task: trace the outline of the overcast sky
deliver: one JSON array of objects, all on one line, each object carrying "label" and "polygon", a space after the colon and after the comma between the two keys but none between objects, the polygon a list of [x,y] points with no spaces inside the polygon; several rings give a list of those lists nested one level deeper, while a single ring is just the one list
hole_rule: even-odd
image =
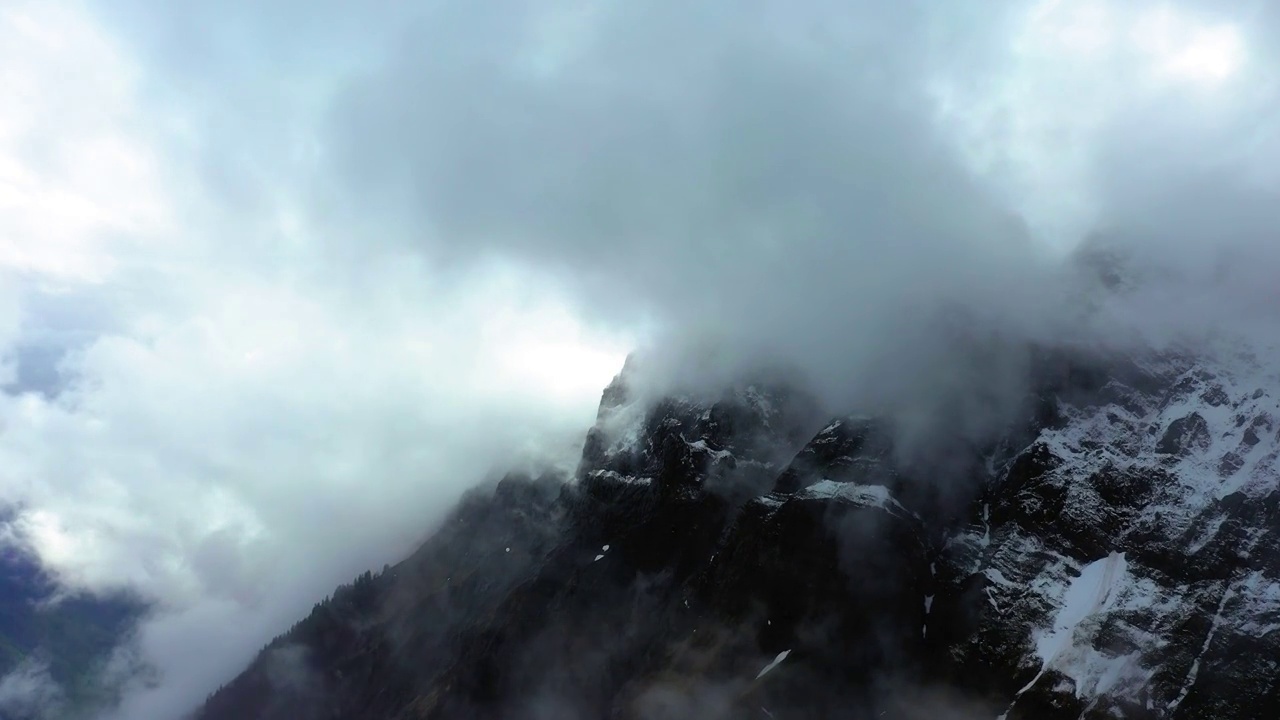
[{"label": "overcast sky", "polygon": [[465,487],[531,456],[571,462],[603,387],[637,343],[685,349],[713,342],[735,364],[768,356],[800,364],[839,404],[969,379],[963,374],[919,385],[949,350],[930,339],[937,310],[961,308],[1015,338],[1057,337],[1069,299],[1061,260],[1098,230],[1176,268],[1185,281],[1116,312],[1124,321],[1152,329],[1273,313],[1280,267],[1275,22],[1269,3],[1006,0],[991,2],[513,0],[506,3],[309,0],[7,0],[0,12],[0,386],[0,500],[25,507],[21,522],[43,560],[76,588],[132,587],[162,608],[139,637],[144,655],[162,670],[160,686],[131,693],[120,717],[166,717],[200,700],[339,582],[404,555]]}]

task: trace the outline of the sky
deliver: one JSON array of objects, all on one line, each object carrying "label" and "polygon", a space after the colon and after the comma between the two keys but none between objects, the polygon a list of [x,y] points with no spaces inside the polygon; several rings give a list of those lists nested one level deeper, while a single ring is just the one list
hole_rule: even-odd
[{"label": "sky", "polygon": [[[870,2],[514,0],[497,13],[490,3],[314,0],[3,0],[0,12],[0,377],[0,501],[17,506],[27,541],[69,588],[132,589],[157,604],[134,648],[161,671],[156,685],[132,688],[116,717],[172,717],[202,699],[341,581],[406,555],[465,489],[509,467],[540,461],[571,465],[604,387],[634,347],[657,348],[661,366],[691,382],[767,358],[798,365],[835,406],[868,403],[933,412],[924,400],[1016,371],[1006,362],[964,367],[939,323],[959,313],[998,339],[1121,343],[1140,333],[1156,338],[1274,317],[1280,228],[1275,8],[1259,3],[1003,0],[987,3]],[[1120,244],[1171,279],[1131,295],[1082,336],[1068,260],[1096,237]]]}]

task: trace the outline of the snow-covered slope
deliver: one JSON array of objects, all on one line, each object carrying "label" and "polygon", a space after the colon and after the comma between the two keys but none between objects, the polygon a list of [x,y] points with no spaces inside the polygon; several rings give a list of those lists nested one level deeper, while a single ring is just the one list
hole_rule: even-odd
[{"label": "snow-covered slope", "polygon": [[1277,689],[1276,657],[1280,657],[1280,585],[1276,419],[1280,414],[1276,383],[1253,358],[1237,356],[1224,359],[1167,358],[1141,365],[1136,383],[1112,378],[1086,402],[1058,404],[1058,419],[990,481],[978,522],[952,536],[944,556],[954,588],[976,575],[986,600],[975,634],[950,649],[958,661],[982,666],[993,676],[1008,676],[1012,695],[1007,716],[1034,718],[1064,709],[1088,717],[1262,717]]}]

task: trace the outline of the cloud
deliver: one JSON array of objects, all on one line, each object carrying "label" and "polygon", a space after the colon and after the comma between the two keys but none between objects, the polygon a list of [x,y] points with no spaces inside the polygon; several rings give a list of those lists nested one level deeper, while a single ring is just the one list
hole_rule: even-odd
[{"label": "cloud", "polygon": [[[164,674],[129,697],[123,716],[164,716],[197,701],[339,581],[403,554],[467,485],[528,455],[571,456],[603,387],[637,337],[662,350],[654,366],[689,382],[768,361],[799,366],[834,406],[871,405],[919,420],[958,416],[980,430],[1001,417],[983,408],[1016,404],[1025,341],[1125,344],[1133,327],[1161,339],[1219,326],[1223,318],[1272,323],[1275,142],[1266,33],[1276,19],[1231,16],[1206,4],[1007,2],[971,9],[862,2],[643,3],[519,2],[496,14],[475,3],[377,4],[130,2],[9,5],[0,15],[0,84],[11,100],[0,119],[0,280],[0,376],[0,416],[0,498],[28,508],[22,523],[64,582],[92,588],[138,587],[163,610],[139,631],[140,649]],[[1103,321],[1081,330],[1079,289],[1062,258],[1097,229],[1176,280],[1115,299]]]},{"label": "cloud", "polygon": [[24,661],[15,669],[0,679],[0,713],[7,717],[30,718],[34,720],[57,717],[60,710],[64,705],[65,700],[63,691],[51,677],[47,666],[37,661]]},{"label": "cloud", "polygon": [[[31,508],[21,522],[65,582],[97,588],[121,584],[142,588],[200,630],[181,644],[150,649],[167,673],[194,671],[189,648],[203,644],[207,687],[231,675],[253,649],[343,579],[405,553],[460,492],[486,475],[543,453],[560,462],[572,457],[599,390],[621,357],[603,349],[567,379],[555,365],[538,365],[539,352],[558,363],[556,342],[569,347],[567,360],[582,360],[580,329],[553,306],[514,308],[509,289],[490,277],[471,284],[466,297],[415,290],[416,274],[386,271],[379,295],[319,297],[277,286],[218,284],[215,298],[198,294],[190,311],[131,332],[102,336],[69,358],[73,382],[52,400],[29,394],[0,400],[7,427],[0,439],[5,494]],[[160,620],[142,634],[143,643],[162,641],[172,621]],[[413,310],[449,306],[448,315]],[[244,632],[214,639],[229,626]],[[169,632],[192,633],[185,625]]]},{"label": "cloud", "polygon": [[8,99],[0,119],[0,209],[4,214],[5,232],[0,237],[0,266],[11,270],[36,271],[49,278],[94,279],[109,271],[114,261],[109,250],[145,247],[152,233],[167,222],[156,162],[134,124],[139,119],[129,97],[137,68],[130,64],[111,39],[78,13],[62,6],[20,2],[6,5],[0,16],[0,88]]},{"label": "cloud", "polygon": [[1135,324],[1155,339],[1197,332],[1236,315],[1193,275],[1174,274],[1149,292],[1119,299],[1109,315],[1082,322],[1080,280],[1063,256],[1099,229],[1155,265],[1206,266],[1233,244],[1237,256],[1272,257],[1264,248],[1271,208],[1260,201],[1249,216],[1206,195],[1189,196],[1183,184],[1219,185],[1234,204],[1248,195],[1238,182],[1206,177],[1263,172],[1270,164],[1243,150],[1237,135],[1270,102],[1260,77],[1267,51],[1252,48],[1241,20],[1198,5],[1027,2],[999,4],[980,18],[881,4],[717,4],[691,12],[681,4],[524,6],[499,16],[463,5],[445,5],[411,30],[384,63],[362,73],[334,105],[324,159],[343,202],[401,217],[413,246],[445,263],[496,253],[558,272],[588,311],[615,323],[653,320],[665,365],[686,376],[697,363],[728,374],[765,359],[799,365],[837,408],[858,404],[923,417],[937,414],[930,400],[990,384],[959,405],[976,408],[994,394],[1016,402],[1019,388],[1008,382],[1024,361],[1010,354],[948,362],[991,336],[1015,351],[1022,344],[1128,345]]},{"label": "cloud", "polygon": [[[927,82],[945,69],[985,71],[991,60],[981,53],[954,54],[985,43],[986,30],[969,24],[957,38],[930,32],[949,19],[876,3],[757,3],[746,13],[735,3],[712,3],[693,13],[680,3],[658,2],[636,6],[563,3],[497,15],[453,4],[419,25],[384,66],[359,78],[335,106],[330,161],[345,195],[375,208],[390,202],[415,213],[408,218],[425,251],[448,260],[488,252],[521,258],[570,278],[585,307],[620,323],[651,316],[680,343],[717,336],[734,358],[777,354],[805,366],[825,388],[845,389],[879,351],[866,337],[894,345],[904,317],[956,300],[980,304],[985,312],[1008,314],[1011,294],[1025,305],[1050,303],[1037,249],[1016,216],[1001,206],[969,169],[936,120]],[[1004,26],[1002,6],[989,19],[992,29]]]},{"label": "cloud", "polygon": [[[534,461],[572,464],[602,388],[621,364],[628,343],[626,332],[590,327],[537,275],[496,259],[445,277],[413,255],[388,248],[348,254],[325,252],[328,229],[309,226],[319,213],[294,203],[295,190],[270,173],[250,190],[250,203],[238,202],[200,160],[230,138],[199,135],[200,105],[173,108],[103,25],[77,7],[33,4],[5,8],[0,33],[29,45],[2,43],[39,82],[12,108],[28,114],[17,136],[0,136],[0,165],[19,169],[0,188],[20,196],[22,212],[0,220],[0,272],[13,279],[0,295],[0,355],[6,362],[0,409],[0,499],[23,508],[18,524],[62,584],[95,591],[131,587],[156,604],[156,613],[138,630],[135,650],[160,673],[132,686],[120,717],[172,717],[184,711],[238,671],[267,639],[287,627],[342,580],[406,554],[461,493],[494,472]],[[99,142],[111,147],[126,145],[153,164],[141,183],[121,155],[102,159],[84,150]],[[81,222],[63,227],[62,207],[86,209]],[[45,157],[28,157],[29,136],[49,147]],[[243,168],[232,166],[222,178],[235,186]],[[257,140],[250,135],[234,154],[241,159]],[[138,220],[135,207],[158,209]]]},{"label": "cloud", "polygon": [[15,283],[5,283],[5,290],[0,290],[0,387],[5,387],[15,382],[17,378],[16,361],[13,351],[14,340],[18,335],[21,322],[20,308],[17,292],[12,289]]},{"label": "cloud", "polygon": [[[988,333],[1041,342],[1124,343],[1129,336],[1109,324],[1084,328],[1071,306],[1083,292],[1063,256],[1097,230],[1135,249],[1145,263],[1208,267],[1226,251],[1276,264],[1269,237],[1272,216],[1264,122],[1274,101],[1263,74],[1270,47],[1254,47],[1245,19],[1198,4],[1003,2],[981,17],[884,4],[718,4],[691,12],[678,3],[528,6],[500,16],[462,5],[444,5],[411,30],[383,64],[360,75],[334,106],[326,162],[347,203],[399,212],[416,248],[446,261],[495,253],[545,267],[567,279],[586,309],[616,323],[652,319],[672,364],[686,370],[708,345],[720,348],[716,364],[768,357],[801,365],[835,403],[897,404],[956,349],[939,336],[939,314],[967,314]],[[1165,328],[1157,336],[1204,329],[1189,301],[1161,310],[1147,301],[1123,311]],[[1159,289],[1162,295],[1188,298],[1210,292],[1182,274]],[[1234,313],[1217,307],[1214,322]]]}]

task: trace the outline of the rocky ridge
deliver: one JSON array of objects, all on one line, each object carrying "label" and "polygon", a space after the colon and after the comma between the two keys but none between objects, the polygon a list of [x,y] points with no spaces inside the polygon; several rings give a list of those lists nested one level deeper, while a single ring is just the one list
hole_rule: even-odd
[{"label": "rocky ridge", "polygon": [[917,462],[899,452],[891,424],[871,417],[816,418],[817,402],[777,378],[734,387],[713,397],[674,396],[650,403],[632,395],[625,372],[606,390],[575,479],[508,477],[492,491],[475,493],[413,557],[340,591],[267,649],[247,672],[211,697],[197,718],[426,718],[887,717],[1120,718],[1259,718],[1276,716],[1280,617],[1280,492],[1275,465],[1280,449],[1280,394],[1261,362],[1244,354],[1210,361],[1175,355],[1100,358],[1037,353],[1025,419],[987,447],[947,446],[948,462]]}]

